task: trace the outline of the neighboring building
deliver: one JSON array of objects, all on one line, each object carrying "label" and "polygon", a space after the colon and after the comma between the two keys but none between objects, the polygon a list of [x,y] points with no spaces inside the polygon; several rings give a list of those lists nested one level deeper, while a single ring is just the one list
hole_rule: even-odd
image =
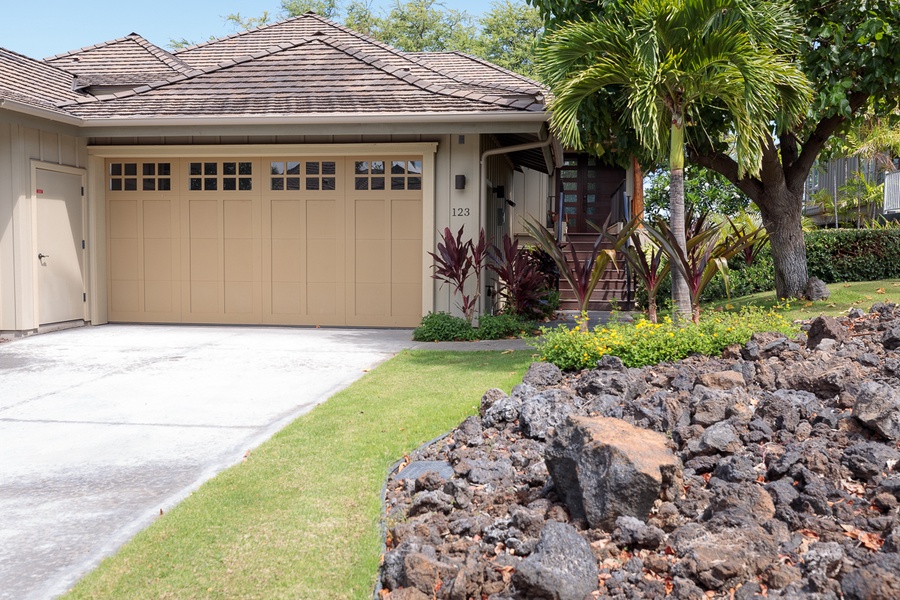
[{"label": "neighboring building", "polygon": [[859,173],[869,185],[886,184],[878,206],[873,206],[863,203],[857,208],[862,215],[881,215],[887,218],[895,218],[900,211],[900,181],[897,177],[897,158],[893,163],[893,171],[886,171],[884,166],[891,167],[872,159],[864,159],[856,157],[846,157],[819,163],[811,171],[805,186],[803,214],[811,219],[818,226],[835,227],[835,213],[844,214],[844,221],[855,219],[852,207],[841,212],[840,208],[842,191]]},{"label": "neighboring building", "polygon": [[433,280],[429,256],[445,226],[474,235],[481,225],[497,241],[505,233],[519,233],[519,217],[526,213],[545,220],[553,210],[554,171],[564,160],[557,141],[549,134],[544,91],[537,83],[461,53],[403,53],[311,13],[170,53],[135,34],[39,61],[0,49],[0,332],[25,334],[66,324],[120,322],[388,326],[415,326],[429,310],[455,311],[450,289]]}]

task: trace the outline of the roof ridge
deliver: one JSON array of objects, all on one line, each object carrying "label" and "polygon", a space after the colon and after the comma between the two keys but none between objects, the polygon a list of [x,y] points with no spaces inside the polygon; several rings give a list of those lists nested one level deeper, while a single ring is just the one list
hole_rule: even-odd
[{"label": "roof ridge", "polygon": [[141,37],[137,34],[133,32],[125,36],[83,47],[62,53],[46,57],[40,60],[46,62],[79,54],[89,51],[106,47],[132,39],[132,36]]},{"label": "roof ridge", "polygon": [[[533,91],[542,94],[546,94],[548,90],[541,83],[524,76],[518,73],[508,70],[482,58],[459,50],[430,52],[426,51],[407,53],[413,55],[412,59],[418,62],[422,62],[421,56],[425,56],[439,54],[453,54],[467,58],[492,69],[513,77],[527,83],[535,86]],[[463,83],[496,88],[514,92],[523,92],[523,90],[510,87],[502,84],[478,82],[460,76],[447,74],[447,76],[455,79]]]},{"label": "roof ridge", "polygon": [[150,42],[145,38],[137,34],[131,34],[136,42],[149,53],[162,62],[174,70],[180,72],[186,72],[191,70],[192,68],[174,55],[162,48]]},{"label": "roof ridge", "polygon": [[223,61],[211,67],[201,68],[192,68],[188,71],[149,83],[138,85],[128,90],[109,94],[103,94],[57,104],[59,108],[96,102],[101,102],[139,95],[164,86],[192,79],[204,75],[212,73],[274,54],[316,41],[305,38],[299,38],[289,42],[282,42],[265,49]]}]

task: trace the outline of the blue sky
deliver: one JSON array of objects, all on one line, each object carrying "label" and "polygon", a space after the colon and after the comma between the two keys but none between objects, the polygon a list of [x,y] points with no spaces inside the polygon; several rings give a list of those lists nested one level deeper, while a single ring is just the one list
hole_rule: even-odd
[{"label": "blue sky", "polygon": [[[23,0],[4,0],[0,14],[4,23],[0,37],[0,46],[34,58],[42,58],[117,38],[136,32],[155,44],[164,48],[171,38],[202,41],[213,35],[217,37],[232,33],[232,29],[223,22],[223,15],[238,13],[246,17],[260,15],[265,9],[276,15],[280,8],[280,0],[120,0],[116,2],[84,0],[41,0],[35,5]],[[489,7],[490,2],[483,0],[446,0],[445,5],[477,16]],[[391,0],[374,0],[373,7],[391,6]]]}]

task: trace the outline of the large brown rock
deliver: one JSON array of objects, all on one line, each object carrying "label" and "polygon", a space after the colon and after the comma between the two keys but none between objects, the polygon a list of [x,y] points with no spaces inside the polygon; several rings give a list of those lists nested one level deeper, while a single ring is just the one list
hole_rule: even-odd
[{"label": "large brown rock", "polygon": [[667,438],[661,434],[635,427],[620,419],[571,415],[548,438],[545,460],[558,494],[563,498],[573,517],[586,519],[592,527],[604,527],[611,532],[619,516],[630,516],[646,520],[654,503],[664,491],[680,478],[680,464],[667,445]]}]

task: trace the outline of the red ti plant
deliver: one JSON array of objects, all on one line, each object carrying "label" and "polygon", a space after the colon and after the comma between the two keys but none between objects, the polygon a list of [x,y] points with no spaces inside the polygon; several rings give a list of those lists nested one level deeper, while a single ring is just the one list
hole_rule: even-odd
[{"label": "red ti plant", "polygon": [[[594,227],[603,234],[598,237],[592,248],[592,252],[588,254],[580,262],[573,246],[569,246],[572,259],[571,263],[567,260],[565,251],[549,230],[545,226],[533,219],[524,218],[523,225],[539,246],[551,256],[559,269],[560,275],[566,279],[574,291],[581,311],[586,312],[592,294],[611,260],[614,267],[616,251],[626,242],[627,236],[614,237],[607,233],[609,219],[608,217],[602,229]],[[614,248],[606,249],[600,246],[605,237],[613,240]]]},{"label": "red ti plant", "polygon": [[[480,295],[481,283],[481,275],[488,252],[488,246],[483,228],[481,229],[477,243],[470,239],[462,241],[464,226],[459,229],[455,238],[449,228],[445,228],[442,237],[442,241],[437,244],[438,253],[428,252],[433,257],[435,273],[431,276],[437,280],[448,283],[453,287],[454,293],[460,295],[462,303],[457,305],[462,311],[466,319],[471,323],[473,319]],[[475,280],[475,290],[473,294],[467,294],[465,290],[466,281],[474,274]]]},{"label": "red ti plant", "polygon": [[505,311],[528,318],[538,318],[543,315],[548,293],[546,278],[525,248],[520,247],[517,240],[511,239],[509,235],[504,235],[501,248],[493,245],[489,253],[492,260],[486,267],[497,274],[499,285],[498,294],[505,302]]},{"label": "red ti plant", "polygon": [[656,220],[655,226],[645,225],[647,232],[664,251],[673,267],[679,270],[687,280],[692,309],[692,318],[694,323],[698,323],[700,312],[699,299],[705,288],[717,272],[722,272],[727,294],[730,292],[727,261],[754,241],[757,232],[737,232],[724,242],[720,238],[720,226],[714,226],[703,229],[699,227],[694,230],[686,245],[686,251],[682,251],[667,224],[661,220]]},{"label": "red ti plant", "polygon": [[648,247],[644,248],[644,238],[638,230],[638,226],[641,222],[641,216],[639,215],[626,224],[620,235],[631,239],[631,244],[623,247],[621,251],[635,275],[641,279],[648,294],[648,318],[651,323],[657,323],[657,294],[661,283],[669,273],[671,262],[663,260],[665,253],[658,244],[651,243]]}]

